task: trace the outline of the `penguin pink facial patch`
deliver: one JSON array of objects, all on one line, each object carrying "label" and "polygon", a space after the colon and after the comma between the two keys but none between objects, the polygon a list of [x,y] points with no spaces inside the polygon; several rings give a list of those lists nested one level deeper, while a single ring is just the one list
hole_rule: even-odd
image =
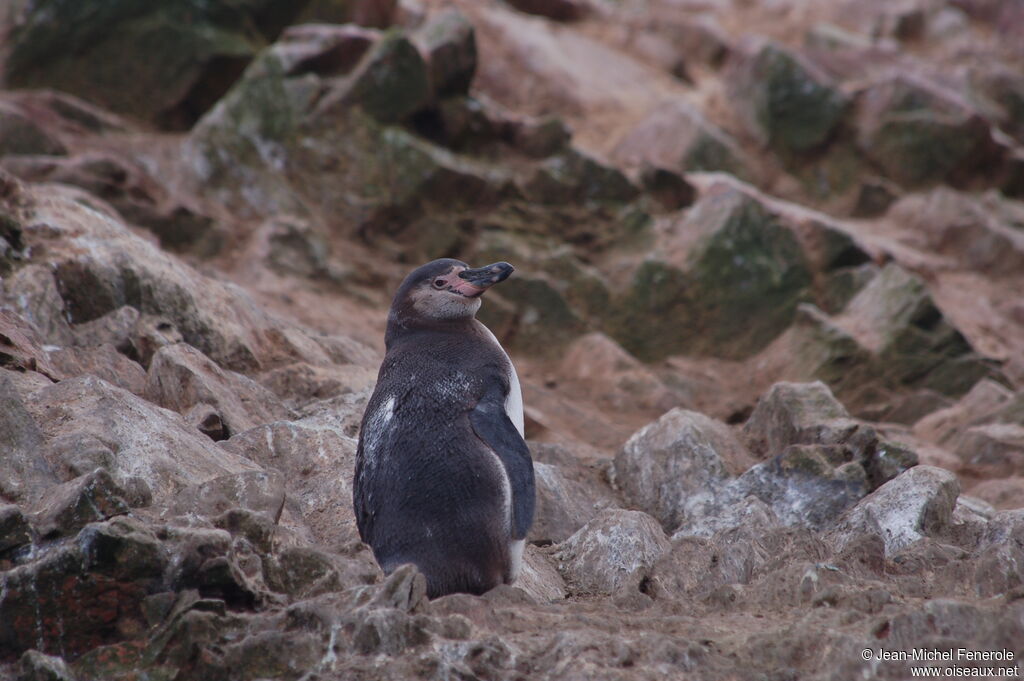
[{"label": "penguin pink facial patch", "polygon": [[455,291],[467,297],[477,297],[487,290],[486,288],[476,286],[464,280],[459,279],[450,285],[451,290]]}]

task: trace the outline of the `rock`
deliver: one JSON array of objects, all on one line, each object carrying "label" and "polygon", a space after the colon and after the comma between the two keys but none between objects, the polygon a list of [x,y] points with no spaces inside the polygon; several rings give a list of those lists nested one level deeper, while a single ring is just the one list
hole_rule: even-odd
[{"label": "rock", "polygon": [[35,517],[35,524],[43,537],[75,534],[86,525],[127,513],[129,509],[124,493],[104,469],[98,468],[94,472],[80,477],[48,490],[38,504],[39,510]]},{"label": "rock", "polygon": [[33,182],[56,182],[80,187],[109,203],[129,223],[146,227],[158,236],[162,247],[174,251],[191,251],[204,256],[212,255],[218,251],[225,236],[211,218],[169,196],[167,190],[142,167],[111,154],[96,152],[87,152],[64,159],[50,159],[34,157],[9,161],[5,166],[21,179]]},{"label": "rock", "polygon": [[876,372],[890,383],[928,389],[954,397],[964,393],[991,370],[960,332],[948,322],[930,295],[924,280],[893,263],[889,263],[853,298],[837,321],[840,325],[857,330],[857,338],[860,344],[875,355]]},{"label": "rock", "polygon": [[576,592],[614,594],[639,580],[643,571],[651,567],[671,546],[655,519],[642,512],[608,508],[559,546],[556,556],[560,571]]},{"label": "rock", "polygon": [[44,202],[32,204],[37,224],[52,226],[50,233],[40,229],[26,235],[31,246],[47,252],[68,319],[75,325],[97,319],[128,304],[145,314],[166,316],[181,333],[186,341],[228,369],[252,369],[260,364],[259,358],[270,346],[265,334],[271,322],[249,297],[238,288],[209,280],[129,231],[125,226],[84,206],[63,190],[51,187]]},{"label": "rock", "polygon": [[280,273],[296,275],[313,279],[322,279],[338,283],[343,282],[350,274],[347,269],[332,260],[331,247],[326,235],[309,221],[286,217],[274,217],[267,221],[264,230],[266,234],[266,255],[268,264]]},{"label": "rock", "polygon": [[50,363],[46,353],[43,349],[35,331],[27,322],[16,315],[0,309],[0,368],[24,372],[26,371],[37,372],[52,380],[58,380],[62,376]]},{"label": "rock", "polygon": [[148,369],[156,352],[165,347],[185,342],[184,335],[169,318],[157,315],[144,314],[138,315],[131,329],[127,354],[136,359],[140,364]]},{"label": "rock", "polygon": [[613,464],[614,482],[629,502],[643,509],[655,517],[667,531],[672,531],[691,515],[704,516],[703,507],[715,503],[716,496],[726,483],[730,472],[739,473],[752,461],[745,449],[735,438],[726,426],[701,414],[676,408],[636,432],[616,456]]},{"label": "rock", "polygon": [[356,0],[352,2],[340,2],[336,0],[313,0],[304,7],[295,23],[355,24],[368,27],[385,28],[395,23],[399,2],[395,0]]},{"label": "rock", "polygon": [[376,371],[368,366],[355,364],[326,367],[299,362],[281,367],[265,373],[260,378],[260,383],[291,408],[300,408],[312,402],[346,395],[361,394],[372,388],[376,380]]},{"label": "rock", "polygon": [[883,216],[899,197],[898,188],[882,178],[872,178],[861,183],[853,206],[851,210],[851,217],[858,218],[873,218]]},{"label": "rock", "polygon": [[565,121],[556,116],[549,115],[535,118],[531,118],[509,121],[510,133],[509,140],[515,148],[530,157],[542,159],[566,151],[572,138],[572,133]]},{"label": "rock", "polygon": [[186,4],[139,8],[131,3],[113,3],[98,13],[54,2],[31,6],[15,25],[10,38],[10,52],[5,65],[5,80],[9,85],[22,88],[53,88],[81,96],[119,112],[184,130],[223,93],[230,82],[262,46],[287,23],[294,10],[274,2],[231,6],[220,3],[196,8]]},{"label": "rock", "polygon": [[751,513],[737,514],[733,504],[726,513],[716,513],[704,518],[695,518],[679,529],[679,533],[707,536],[710,531],[725,530],[737,527],[761,526],[771,530],[774,525],[804,527],[818,532],[827,527],[846,510],[867,494],[869,487],[868,477],[862,465],[848,452],[837,453],[834,449],[823,447],[792,446],[770,461],[756,465],[734,481],[727,490],[727,498],[758,499],[764,506]]},{"label": "rock", "polygon": [[16,505],[0,505],[0,556],[14,549],[31,543],[31,528],[23,513]]},{"label": "rock", "polygon": [[309,669],[314,668],[323,656],[323,645],[319,638],[311,634],[296,632],[280,632],[268,631],[251,635],[236,643],[228,645],[224,650],[223,665],[240,679],[275,678],[298,678]]},{"label": "rock", "polygon": [[528,544],[524,553],[524,557],[519,576],[513,585],[517,588],[522,590],[537,603],[545,603],[557,601],[565,598],[567,591],[565,581],[558,571],[557,567],[547,550],[537,549],[533,544]]},{"label": "rock", "polygon": [[828,537],[837,551],[841,551],[860,535],[877,534],[883,538],[887,557],[925,537],[942,533],[949,525],[960,487],[955,475],[942,469],[922,465],[913,468],[893,479],[863,499],[843,516]]},{"label": "rock", "polygon": [[331,23],[311,23],[288,27],[275,48],[281,59],[282,65],[287,75],[300,75],[306,73],[332,73],[343,74],[351,71],[377,39],[378,33],[352,24],[338,25]]},{"label": "rock", "polygon": [[17,681],[75,681],[76,678],[63,659],[45,654],[35,650],[28,650],[21,657],[19,661],[20,671]]},{"label": "rock", "polygon": [[[152,490],[154,503],[165,506],[186,486],[223,474],[256,469],[254,465],[242,458],[219,449],[207,438],[186,426],[179,416],[150,404],[95,377],[85,376],[66,380],[34,393],[24,407],[40,427],[43,442],[54,443],[59,438],[87,438],[89,442],[101,442],[110,456],[106,468],[114,482],[122,484],[130,477],[142,474]],[[70,451],[81,445],[68,441],[65,447]],[[45,488],[41,486],[31,488],[32,494],[40,494]]]},{"label": "rock", "polygon": [[73,343],[73,334],[67,320],[64,302],[60,295],[51,269],[44,265],[27,264],[4,278],[0,289],[4,301],[19,316],[31,324],[46,344],[65,346]]},{"label": "rock", "polygon": [[0,157],[11,155],[62,155],[67,153],[67,149],[60,141],[38,125],[34,120],[17,106],[4,102],[0,102]]},{"label": "rock", "polygon": [[1024,473],[1024,426],[1006,423],[994,423],[970,427],[964,431],[958,440],[955,453],[963,463],[964,468],[977,475],[982,473],[986,477],[1003,478]]},{"label": "rock", "polygon": [[740,59],[730,80],[734,102],[740,117],[751,132],[762,142],[785,154],[797,154],[811,151],[829,140],[849,109],[849,100],[828,78],[804,57],[777,44],[767,42],[751,56]]},{"label": "rock", "polygon": [[976,593],[983,598],[1011,592],[1024,584],[1018,567],[1024,558],[1024,514],[1020,509],[996,513],[985,528],[977,549],[978,558],[974,570],[973,580]]},{"label": "rock", "polygon": [[937,188],[926,194],[913,194],[899,201],[891,210],[891,219],[911,230],[929,250],[956,259],[964,268],[999,275],[1008,275],[1024,268],[1024,235],[993,214],[989,206],[971,196],[945,188]]},{"label": "rock", "polygon": [[838,419],[847,419],[849,414],[824,383],[817,381],[813,383],[776,383],[758,402],[750,417],[744,425],[743,432],[750,450],[760,456],[777,454],[789,445],[818,443],[835,439],[830,435],[835,427],[830,424]]},{"label": "rock", "polygon": [[740,190],[728,189],[705,196],[689,211],[676,236],[636,269],[629,285],[618,300],[608,330],[628,351],[645,361],[680,353],[697,353],[735,359],[745,357],[765,347],[792,322],[798,304],[807,296],[811,278],[805,254],[791,229],[764,205]]},{"label": "rock", "polygon": [[888,422],[903,424],[908,426],[918,422],[925,416],[952,406],[953,402],[949,398],[930,390],[922,390],[913,392],[896,400],[892,406],[885,414],[883,419]]},{"label": "rock", "polygon": [[1002,129],[1019,141],[1024,140],[1024,78],[1016,71],[997,63],[980,65],[968,71],[968,93],[972,96],[972,100],[998,123]]},{"label": "rock", "polygon": [[97,646],[137,635],[145,630],[145,619],[141,610],[142,599],[156,586],[166,565],[157,541],[136,522],[123,517],[111,521],[86,526],[73,543],[60,545],[29,563],[18,566],[0,575],[0,606],[7,616],[0,623],[0,647],[6,655],[17,654],[33,648],[40,652],[73,658]]},{"label": "rock", "polygon": [[275,471],[248,471],[248,472],[224,475],[187,487],[179,492],[170,508],[172,512],[183,514],[195,513],[211,518],[235,508],[245,509],[262,515],[273,523],[277,522],[281,515],[285,501],[285,484],[283,476]]},{"label": "rock", "polygon": [[557,465],[535,462],[534,469],[537,486],[537,508],[535,520],[529,535],[531,542],[545,544],[562,542],[598,514],[602,502],[607,503],[606,499],[594,501],[595,493],[579,480],[568,478]]},{"label": "rock", "polygon": [[146,372],[140,365],[127,357],[108,343],[93,347],[64,347],[46,354],[51,365],[61,374],[69,378],[84,375],[93,375],[111,384],[140,396],[144,394],[146,379]]},{"label": "rock", "polygon": [[[779,494],[768,484],[762,484],[761,489],[749,482],[750,476],[744,476],[742,486],[738,480],[731,480],[714,493],[702,506],[691,514],[677,527],[672,535],[673,540],[688,537],[711,537],[720,532],[728,532],[742,526],[761,532],[775,530],[781,526],[780,519],[770,505],[750,492],[764,493],[767,488],[766,499],[774,505],[788,502],[786,493]],[[793,491],[792,498],[806,501],[805,492],[818,492],[810,484]],[[785,480],[776,481],[773,477],[767,477],[776,487],[788,485]],[[751,469],[756,476],[764,466],[760,465]],[[820,500],[814,495],[812,505]]]},{"label": "rock", "polygon": [[0,441],[4,449],[4,465],[0,470],[0,494],[5,500],[28,501],[59,481],[47,462],[40,454],[44,441],[44,436],[15,388],[15,384],[6,371],[0,371]]},{"label": "rock", "polygon": [[274,591],[291,595],[297,598],[307,598],[323,593],[339,589],[341,585],[338,572],[330,557],[319,550],[295,547],[282,551],[275,560],[266,566],[268,586]]},{"label": "rock", "polygon": [[774,342],[765,353],[768,357],[777,357],[786,375],[801,381],[821,380],[842,394],[873,379],[871,353],[851,334],[813,304],[803,303],[798,306],[793,325]]},{"label": "rock", "polygon": [[641,182],[646,192],[653,196],[666,211],[675,211],[690,206],[696,198],[696,189],[678,172],[650,165],[645,165],[641,172]]},{"label": "rock", "polygon": [[914,425],[913,431],[916,436],[941,445],[953,445],[956,438],[967,428],[996,418],[996,414],[1012,402],[1014,396],[1012,392],[1002,385],[991,379],[983,379],[978,382],[954,405],[924,417]]},{"label": "rock", "polygon": [[836,465],[835,478],[855,483],[866,482],[872,490],[917,464],[917,454],[894,442],[881,439],[873,428],[849,418],[847,412],[822,382],[804,384],[777,383],[759,401],[743,430],[751,451],[761,455],[782,452],[777,463],[787,468],[805,469],[809,472],[819,471],[832,478],[831,468]]},{"label": "rock", "polygon": [[1024,477],[1013,476],[1006,479],[999,479],[985,480],[973,486],[970,490],[972,494],[989,503],[999,510],[1024,508]]},{"label": "rock", "polygon": [[466,94],[468,91],[477,67],[477,51],[473,26],[464,15],[454,8],[449,8],[435,14],[414,34],[414,40],[420,45],[428,64],[432,89],[436,96],[441,95]]},{"label": "rock", "polygon": [[339,103],[358,105],[374,118],[383,122],[399,122],[424,105],[430,96],[430,72],[419,51],[401,32],[392,32],[384,35],[370,50],[353,72],[348,90],[335,94],[341,101],[333,101],[329,98],[319,105],[321,113],[329,111]]},{"label": "rock", "polygon": [[989,128],[979,114],[956,98],[930,85],[906,76],[896,76],[867,88],[857,96],[858,146],[865,155],[880,166],[888,177],[905,186],[919,186],[936,183],[967,174],[980,165],[998,162]]},{"label": "rock", "polygon": [[289,499],[298,504],[297,512],[319,540],[333,546],[346,546],[358,540],[352,506],[352,479],[359,421],[368,394],[363,394],[358,403],[350,396],[344,396],[345,403],[336,404],[321,414],[292,422],[282,421],[262,426],[236,435],[222,443],[223,450],[247,459],[261,466],[280,470],[288,481]]},{"label": "rock", "polygon": [[676,401],[672,393],[654,373],[607,336],[596,332],[582,336],[570,344],[566,350],[560,368],[561,375],[579,385],[581,389],[601,399],[617,410],[648,409],[664,410],[672,407]]},{"label": "rock", "polygon": [[648,164],[674,171],[724,171],[746,180],[751,173],[751,164],[735,141],[723,131],[710,122],[696,109],[681,101],[677,101],[658,106],[634,127],[623,135],[613,151],[613,159],[632,165]]},{"label": "rock", "polygon": [[545,17],[557,21],[568,22],[580,20],[586,16],[589,7],[584,0],[507,0],[511,5],[520,11]]},{"label": "rock", "polygon": [[561,153],[543,160],[532,175],[523,182],[522,191],[527,200],[548,204],[567,202],[580,203],[587,201],[624,202],[636,197],[639,191],[619,169],[603,164],[573,147]]},{"label": "rock", "polygon": [[262,424],[288,417],[291,413],[270,391],[247,377],[222,369],[196,349],[183,342],[163,347],[153,355],[145,383],[145,397],[156,404],[185,414],[198,404],[208,405],[214,409],[223,425],[220,439],[228,439],[232,434],[245,431]]},{"label": "rock", "polygon": [[73,345],[88,347],[107,345],[113,346],[118,352],[127,355],[138,354],[137,349],[134,345],[134,331],[141,315],[136,308],[129,306],[123,306],[91,321],[78,324],[71,330],[73,335]]},{"label": "rock", "polygon": [[81,552],[83,569],[108,576],[118,580],[153,579],[161,576],[167,560],[160,544],[150,531],[136,520],[120,518],[106,523],[96,523],[86,526],[78,535],[76,542]]}]

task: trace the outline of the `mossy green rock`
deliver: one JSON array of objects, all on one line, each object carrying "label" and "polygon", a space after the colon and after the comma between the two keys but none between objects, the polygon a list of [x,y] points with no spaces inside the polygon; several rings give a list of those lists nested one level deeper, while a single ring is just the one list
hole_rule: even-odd
[{"label": "mossy green rock", "polygon": [[195,128],[188,144],[194,167],[205,188],[239,211],[257,214],[272,211],[305,215],[311,205],[329,216],[332,224],[349,233],[359,231],[365,236],[396,231],[411,218],[424,214],[423,203],[435,202],[447,211],[492,204],[511,180],[490,166],[453,153],[399,127],[389,125],[424,104],[429,93],[426,67],[416,48],[399,32],[384,35],[350,74],[304,72],[290,75],[289,54],[294,47],[280,42],[261,54],[227,96]]},{"label": "mossy green rock", "polygon": [[639,189],[629,181],[622,172],[612,167],[601,164],[592,158],[574,149],[569,150],[545,160],[538,166],[534,175],[525,182],[522,189],[528,200],[543,203],[578,203],[587,201],[628,202],[639,195]]},{"label": "mossy green rock", "polygon": [[15,26],[10,38],[10,55],[5,66],[5,81],[13,87],[52,88],[69,92],[124,114],[178,128],[187,128],[224,93],[258,51],[286,25],[303,4],[275,0],[245,3],[197,0],[110,0],[98,3],[69,0],[43,0],[31,3],[23,20]]},{"label": "mossy green rock", "polygon": [[923,280],[895,264],[889,264],[850,302],[846,313],[858,319],[861,328],[866,328],[871,339],[879,373],[894,384],[929,389],[954,397],[963,394],[981,378],[992,373],[991,365],[977,354],[963,335],[947,321],[932,299]]},{"label": "mossy green rock", "polygon": [[858,144],[863,153],[880,167],[888,177],[906,186],[920,186],[939,182],[989,162],[996,163],[999,151],[993,143],[989,127],[982,117],[961,102],[939,91],[902,77],[897,77],[867,89],[859,95]]},{"label": "mossy green rock", "polygon": [[826,142],[843,118],[849,107],[849,100],[828,78],[799,56],[776,44],[768,43],[761,48],[754,57],[740,67],[734,86],[740,96],[735,99],[740,106],[749,106],[751,110],[744,112],[755,133],[771,146],[785,152],[796,153],[812,150]]},{"label": "mossy green rock", "polygon": [[430,97],[430,77],[428,68],[419,51],[401,31],[393,30],[385,34],[371,50],[353,74],[350,89],[344,96],[345,101],[355,103],[377,120],[387,123],[400,121],[424,105]]},{"label": "mossy green rock", "polygon": [[683,263],[673,263],[651,258],[638,267],[626,293],[617,302],[608,327],[610,334],[636,356],[649,360],[684,352],[699,353],[730,358],[746,357],[762,349],[791,323],[798,303],[808,296],[811,276],[807,260],[793,232],[759,202],[741,192],[732,190],[705,198],[694,207],[683,228],[702,232]]}]

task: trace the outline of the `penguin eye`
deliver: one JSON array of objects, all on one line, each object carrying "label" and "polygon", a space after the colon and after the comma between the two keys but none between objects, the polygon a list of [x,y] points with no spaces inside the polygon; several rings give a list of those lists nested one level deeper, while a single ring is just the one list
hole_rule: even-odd
[{"label": "penguin eye", "polygon": [[435,288],[440,289],[444,288],[447,284],[446,279],[438,279],[434,280],[433,285]]}]

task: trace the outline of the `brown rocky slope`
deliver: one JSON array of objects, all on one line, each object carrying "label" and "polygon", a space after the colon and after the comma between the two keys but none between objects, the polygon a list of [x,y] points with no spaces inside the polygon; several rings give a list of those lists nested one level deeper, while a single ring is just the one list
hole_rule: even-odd
[{"label": "brown rocky slope", "polygon": [[[0,9],[3,84],[0,94],[0,679],[794,679],[909,678],[911,662],[878,658],[914,649],[952,651],[953,659],[922,663],[967,674],[1017,665],[1024,649],[1024,187],[1024,56],[1016,39],[1024,20],[1013,4],[968,0],[741,2],[599,0],[408,2],[106,2],[103,10],[49,0]],[[377,371],[389,294],[411,265],[439,256],[514,262],[518,272],[486,299],[481,313],[520,367],[539,507],[521,580],[483,595],[425,599],[423,577],[405,567],[385,579],[355,532],[350,490],[358,424]]]}]

